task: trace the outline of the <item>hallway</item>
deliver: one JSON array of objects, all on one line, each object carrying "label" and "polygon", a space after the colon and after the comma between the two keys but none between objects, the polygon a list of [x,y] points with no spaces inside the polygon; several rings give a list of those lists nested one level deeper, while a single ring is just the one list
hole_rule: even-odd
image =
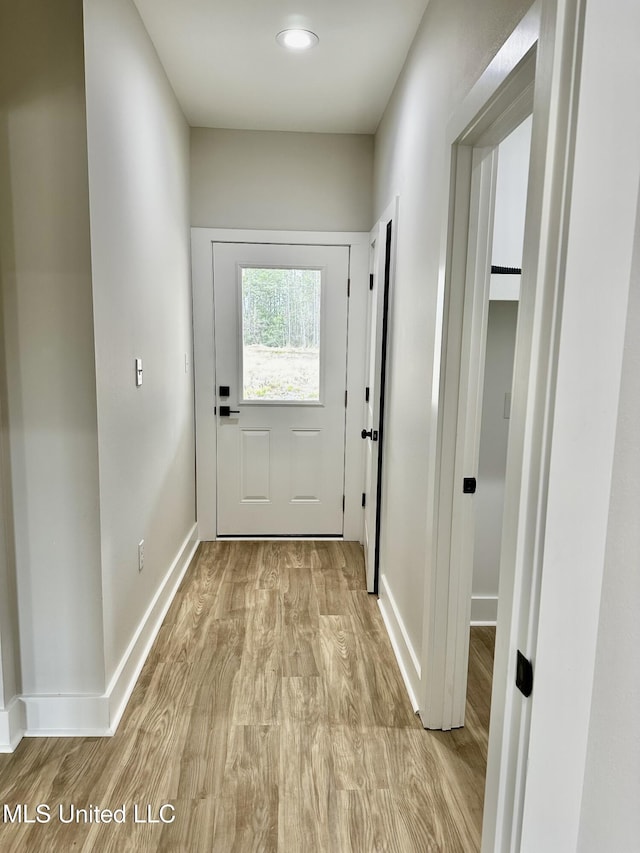
[{"label": "hallway", "polygon": [[[424,731],[411,709],[376,602],[366,591],[360,545],[346,542],[217,542],[202,544],[169,611],[114,738],[25,739],[13,755],[0,756],[0,800],[12,808],[25,803],[33,820],[38,803],[50,806],[50,823],[0,825],[0,851],[13,851],[199,851],[345,853],[374,851],[467,853],[479,849],[492,663],[492,629],[472,629],[467,727],[450,733]],[[68,820],[71,804],[77,808],[126,809],[126,823],[62,823],[59,819],[59,806]],[[163,804],[175,807],[175,822],[134,823],[134,803],[140,818],[157,817]]]}]

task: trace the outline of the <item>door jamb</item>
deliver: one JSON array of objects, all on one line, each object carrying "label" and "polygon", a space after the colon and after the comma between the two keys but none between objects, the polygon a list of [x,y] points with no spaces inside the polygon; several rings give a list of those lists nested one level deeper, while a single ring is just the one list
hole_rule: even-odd
[{"label": "door jamb", "polygon": [[344,245],[350,248],[349,274],[351,283],[348,313],[347,365],[346,379],[347,401],[346,411],[344,540],[362,541],[363,518],[361,500],[363,473],[362,442],[360,436],[362,414],[360,402],[364,380],[366,313],[369,264],[369,234],[365,232],[320,232],[206,228],[191,228],[196,431],[196,501],[199,537],[203,542],[216,540],[216,461],[215,372],[213,306],[213,261],[212,244],[216,242],[251,243],[277,243],[299,245]]},{"label": "door jamb", "polygon": [[[378,382],[377,392],[380,398],[378,411],[379,419],[378,424],[379,438],[375,477],[376,507],[374,557],[374,569],[368,571],[367,588],[370,593],[378,594],[380,571],[381,538],[383,534],[382,515],[384,467],[385,395],[389,353],[388,340],[388,331],[391,327],[392,297],[395,274],[396,251],[398,227],[399,195],[387,205],[370,234],[370,242],[374,235],[377,242],[375,258],[375,279],[378,287],[383,289],[377,291],[378,307],[375,328],[366,331],[378,335],[378,324],[382,321],[380,352],[375,351],[376,361],[374,369]],[[363,488],[366,488],[365,472],[363,467]],[[391,223],[390,241],[388,239],[388,228]]]},{"label": "door jamb", "polygon": [[[450,308],[449,321],[455,325],[455,342],[447,335],[447,353],[443,363],[447,376],[442,387],[445,400],[453,391],[457,391],[457,398],[450,407],[443,406],[443,439],[451,433],[450,448],[453,455],[453,477],[441,477],[440,482],[446,500],[451,502],[439,523],[446,519],[450,525],[450,536],[444,536],[440,525],[437,542],[439,557],[441,543],[446,547],[450,578],[445,674],[450,674],[453,688],[445,691],[443,717],[452,728],[464,725],[469,645],[469,631],[472,589],[474,497],[462,493],[463,478],[477,475],[480,439],[488,317],[493,226],[498,157],[496,146],[466,146],[465,156],[471,157],[470,213],[465,278],[462,287],[462,314],[455,317]],[[450,343],[454,344],[455,376],[450,376]],[[449,414],[456,419],[447,424]],[[458,586],[457,595],[453,588],[454,581]]]}]

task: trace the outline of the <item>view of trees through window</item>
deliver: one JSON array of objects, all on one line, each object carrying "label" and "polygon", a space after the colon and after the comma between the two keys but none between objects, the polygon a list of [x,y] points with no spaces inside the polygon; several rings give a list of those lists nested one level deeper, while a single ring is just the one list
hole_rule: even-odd
[{"label": "view of trees through window", "polygon": [[243,399],[248,400],[319,400],[321,287],[321,270],[310,269],[242,268],[242,277]]}]

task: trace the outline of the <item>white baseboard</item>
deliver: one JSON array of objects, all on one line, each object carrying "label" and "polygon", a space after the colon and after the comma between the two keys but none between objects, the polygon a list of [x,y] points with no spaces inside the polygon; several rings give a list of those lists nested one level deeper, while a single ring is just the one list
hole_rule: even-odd
[{"label": "white baseboard", "polygon": [[23,707],[26,720],[24,735],[41,737],[88,736],[110,736],[114,734],[154,641],[170,605],[198,547],[197,523],[185,539],[146,611],[104,694],[92,696],[21,696],[19,702]]},{"label": "white baseboard", "polygon": [[105,696],[59,695],[52,696],[34,695],[28,695],[20,697],[25,709],[26,723],[25,737],[105,736],[110,735],[108,705]]},{"label": "white baseboard", "polygon": [[473,596],[471,604],[471,613],[470,622],[471,626],[495,626],[497,623],[498,597],[497,596]]},{"label": "white baseboard", "polygon": [[419,707],[417,699],[421,674],[421,667],[419,659],[411,642],[384,574],[380,579],[380,596],[378,603],[387,632],[414,711],[418,711]]},{"label": "white baseboard", "polygon": [[26,728],[25,709],[20,697],[14,697],[4,709],[0,709],[0,753],[9,753],[13,752],[24,735]]},{"label": "white baseboard", "polygon": [[115,732],[140,673],[170,605],[198,547],[197,524],[195,524],[187,536],[148,608],[108,687],[106,694],[109,706],[110,735]]}]

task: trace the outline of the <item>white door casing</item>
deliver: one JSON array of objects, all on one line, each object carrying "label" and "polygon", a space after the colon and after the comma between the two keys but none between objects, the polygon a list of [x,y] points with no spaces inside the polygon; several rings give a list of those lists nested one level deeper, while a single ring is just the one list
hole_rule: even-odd
[{"label": "white door casing", "polygon": [[[370,431],[375,428],[377,437],[377,423],[374,418],[374,396],[371,389],[375,387],[375,359],[377,298],[379,287],[375,287],[378,280],[378,268],[380,252],[380,229],[378,224],[371,232],[371,258],[370,279],[373,286],[369,291],[367,318],[367,345],[366,390],[364,408],[364,429]],[[363,496],[365,503],[363,527],[363,542],[367,587],[368,591],[373,592],[375,587],[376,534],[375,530],[376,518],[377,492],[374,488],[373,474],[374,466],[377,471],[377,459],[378,441],[368,440],[364,444],[364,477]]]},{"label": "white door casing", "polygon": [[369,234],[361,232],[270,231],[247,229],[226,229],[197,227],[191,229],[194,333],[194,373],[196,412],[196,500],[199,538],[204,542],[216,539],[217,501],[217,408],[213,296],[213,243],[254,243],[320,246],[333,245],[347,247],[350,258],[351,293],[348,302],[348,350],[346,384],[348,391],[348,403],[346,411],[345,471],[344,482],[345,504],[343,537],[348,540],[362,541],[363,510],[361,504],[363,477],[363,443],[360,437],[362,426],[362,396],[365,383],[366,314],[369,274]]},{"label": "white door casing", "polygon": [[[476,90],[451,128],[452,154],[451,210],[443,247],[441,320],[442,326],[441,359],[437,365],[437,441],[431,444],[432,464],[437,472],[431,538],[433,543],[436,585],[425,609],[425,649],[431,689],[424,694],[421,715],[426,727],[447,729],[464,724],[464,713],[473,556],[474,498],[463,492],[463,479],[477,476],[491,258],[492,229],[498,144],[531,113],[536,58],[530,43],[520,40],[518,47],[523,51],[510,86],[503,86],[503,100],[493,100],[490,110],[482,101],[474,103]],[[492,95],[479,84],[482,96]],[[472,107],[477,110],[476,116],[466,114]]]},{"label": "white door casing", "polygon": [[395,255],[394,250],[397,225],[398,197],[387,208],[371,233],[371,256],[370,283],[367,318],[366,377],[366,393],[364,407],[364,431],[371,434],[365,439],[364,486],[365,504],[363,533],[367,586],[368,592],[377,592],[380,528],[381,495],[380,466],[383,444],[384,420],[384,339],[390,307],[390,293],[393,279]]}]

